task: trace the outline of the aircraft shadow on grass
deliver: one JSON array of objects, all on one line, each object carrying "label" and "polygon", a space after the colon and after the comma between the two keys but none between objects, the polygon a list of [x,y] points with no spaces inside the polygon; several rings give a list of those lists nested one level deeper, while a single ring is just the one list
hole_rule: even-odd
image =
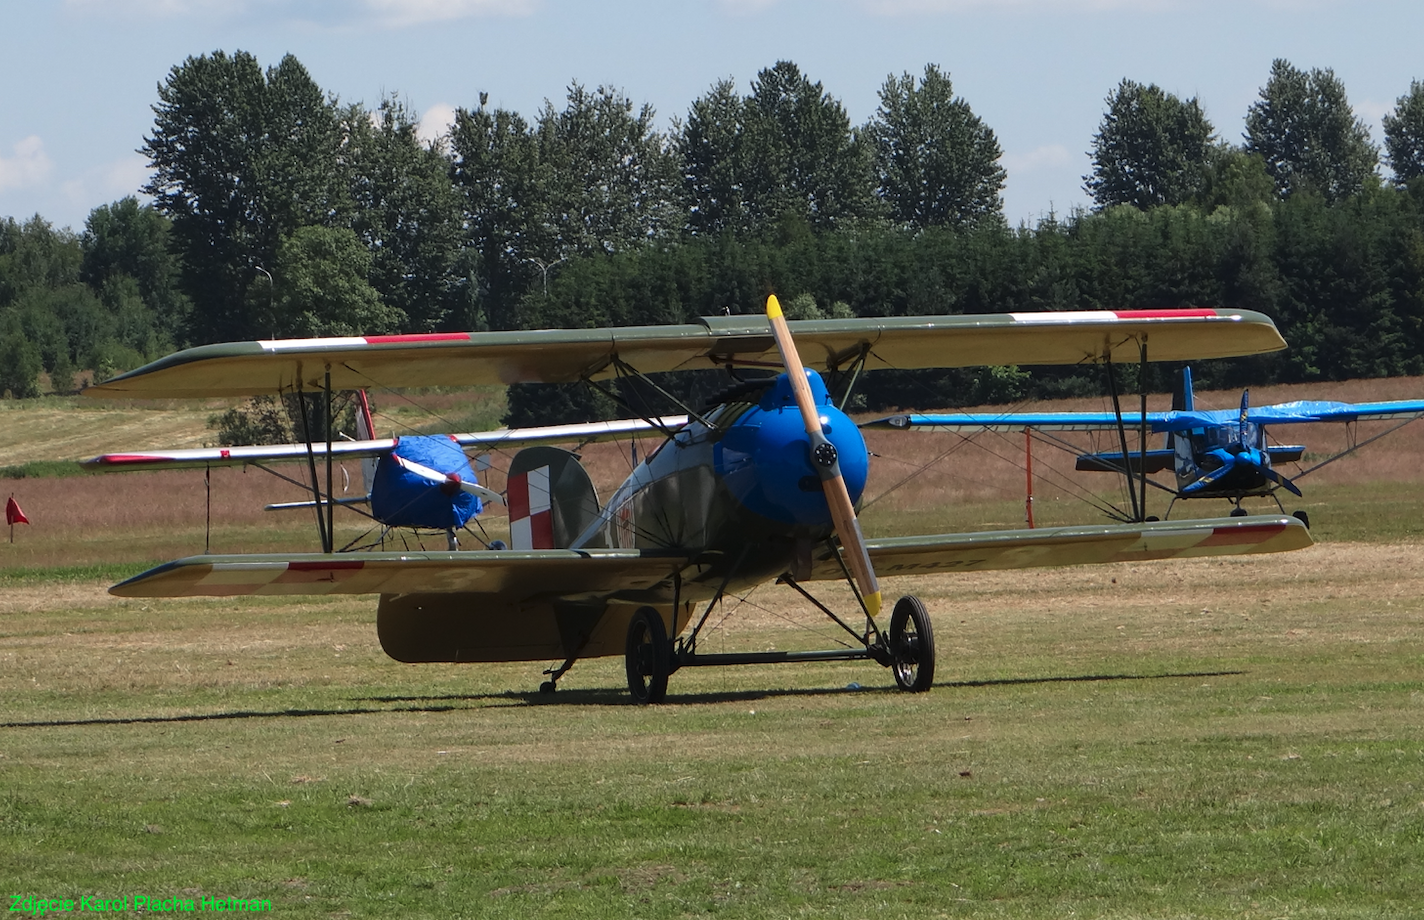
[{"label": "aircraft shadow on grass", "polygon": [[[141,716],[64,720],[17,721],[0,723],[0,728],[42,728],[195,723],[260,718],[303,718],[404,713],[441,713],[467,711],[476,707],[453,704],[457,702],[500,701],[537,705],[628,706],[627,696],[617,691],[593,688],[567,690],[556,697],[540,693],[457,694],[437,696],[358,697],[355,702],[432,703],[449,701],[451,705],[404,706],[388,708],[365,707],[341,709],[295,709],[264,711],[241,711],[163,716]],[[1236,670],[1222,671],[1180,672],[1146,675],[1123,674],[1073,675],[946,682],[939,686],[965,688],[1064,683],[1127,681],[1238,676],[1247,672]],[[732,691],[679,695],[676,699],[685,704],[709,704],[795,697],[802,698],[848,694],[890,694],[896,692],[893,688],[852,685],[838,688],[794,688],[770,690]]]}]

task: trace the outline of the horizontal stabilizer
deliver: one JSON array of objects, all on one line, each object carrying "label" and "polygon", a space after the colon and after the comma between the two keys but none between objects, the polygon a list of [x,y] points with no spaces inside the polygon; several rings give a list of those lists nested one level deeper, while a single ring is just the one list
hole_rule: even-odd
[{"label": "horizontal stabilizer", "polygon": [[[301,509],[310,509],[318,506],[315,501],[302,501],[275,503],[264,505],[264,511],[281,511]],[[343,506],[369,504],[369,495],[355,498],[339,498],[335,500],[335,504]],[[323,507],[326,502],[321,502]]]},{"label": "horizontal stabilizer", "polygon": [[[1128,467],[1133,474],[1139,474],[1145,469],[1145,473],[1152,474],[1173,468],[1175,460],[1175,451],[1168,449],[1154,449],[1146,452],[1146,464],[1142,462],[1141,452],[1128,451]],[[1079,471],[1093,471],[1122,473],[1124,469],[1123,457],[1120,451],[1110,453],[1084,454],[1077,457],[1075,469]]]}]

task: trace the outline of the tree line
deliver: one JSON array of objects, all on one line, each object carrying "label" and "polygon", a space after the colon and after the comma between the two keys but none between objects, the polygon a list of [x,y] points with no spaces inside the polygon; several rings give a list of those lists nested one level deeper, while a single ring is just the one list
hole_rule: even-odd
[{"label": "tree line", "polygon": [[[757,73],[744,94],[730,79],[716,83],[664,132],[656,129],[654,111],[607,87],[570,86],[561,108],[548,101],[532,119],[486,102],[458,110],[448,135],[423,143],[415,115],[393,94],[371,109],[325,93],[292,55],[264,70],[252,54],[217,52],[177,64],[158,88],[154,122],[140,149],[150,158],[149,206],[130,198],[94,210],[81,234],[52,228],[41,219],[0,221],[0,390],[30,396],[42,371],[62,390],[80,368],[105,376],[182,345],[266,337],[686,322],[698,315],[753,311],[774,290],[801,316],[1167,307],[1192,304],[1257,309],[1273,317],[1293,347],[1280,355],[1210,365],[1199,371],[1207,385],[1424,373],[1424,84],[1415,81],[1384,120],[1384,162],[1333,73],[1275,61],[1237,144],[1220,137],[1198,103],[1125,78],[1110,94],[1091,146],[1090,209],[1011,228],[1003,218],[1000,144],[938,66],[886,79],[873,118],[855,126],[838,100],[789,61]],[[976,371],[873,375],[867,405],[948,405],[1081,391],[1097,385],[1080,371]],[[511,422],[523,423],[608,411],[595,397],[518,386],[511,395]]]}]

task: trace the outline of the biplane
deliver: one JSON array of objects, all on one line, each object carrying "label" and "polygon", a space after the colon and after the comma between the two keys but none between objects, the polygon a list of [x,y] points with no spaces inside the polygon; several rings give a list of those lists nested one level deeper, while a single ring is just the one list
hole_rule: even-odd
[{"label": "biplane", "polygon": [[[684,325],[262,341],[194,347],[87,389],[86,395],[131,398],[236,397],[380,387],[607,381],[688,370],[727,373],[732,382],[719,402],[666,429],[623,483],[601,504],[576,456],[548,445],[528,448],[521,488],[512,466],[505,502],[537,546],[528,549],[192,556],[159,566],[109,589],[125,597],[333,594],[377,594],[377,634],[385,653],[402,662],[562,661],[544,672],[546,692],[580,659],[621,654],[634,701],[661,702],[674,671],[693,666],[841,660],[873,661],[890,669],[898,688],[916,693],[930,689],[936,669],[932,620],[916,596],[899,597],[883,621],[878,577],[1286,551],[1312,544],[1304,525],[1283,515],[865,539],[855,511],[868,479],[870,458],[863,435],[842,409],[861,374],[887,368],[926,368],[1005,364],[1069,364],[1223,357],[1281,349],[1285,345],[1268,317],[1248,311],[1205,309],[990,314],[786,321],[774,296],[764,314],[709,317]],[[825,650],[705,651],[709,618],[724,600],[770,580],[786,584],[844,631],[842,646]],[[822,580],[846,583],[850,609],[834,610],[810,590]]]},{"label": "biplane", "polygon": [[[374,438],[374,423],[365,390],[355,390],[357,438],[311,443],[130,451],[100,455],[80,462],[82,467],[97,472],[250,467],[261,469],[312,494],[312,500],[268,504],[266,510],[315,509],[317,532],[324,552],[334,549],[333,509],[345,506],[371,519],[381,530],[372,540],[365,532],[337,551],[384,546],[392,529],[444,533],[448,550],[459,550],[459,533],[483,508],[483,502],[504,503],[504,496],[480,485],[467,452],[514,451],[539,445],[585,443],[646,436],[687,423],[684,415],[649,420],[629,419],[530,428],[430,435],[422,434]],[[330,481],[323,490],[318,465],[327,468],[328,457],[335,463],[360,462],[362,491],[354,497],[335,497]],[[310,477],[306,482],[278,470],[283,464],[304,464],[309,466]],[[516,534],[516,548],[535,548],[532,542],[520,543],[521,532]],[[479,539],[488,548],[494,541]]]},{"label": "biplane", "polygon": [[[1126,476],[1130,492],[1139,484],[1149,484],[1173,495],[1166,516],[1178,499],[1214,498],[1230,501],[1232,516],[1246,515],[1240,502],[1247,497],[1271,497],[1284,512],[1277,493],[1281,488],[1299,497],[1302,493],[1296,481],[1424,415],[1424,400],[1404,400],[1355,404],[1335,401],[1297,401],[1252,407],[1248,390],[1243,391],[1238,409],[1198,409],[1189,366],[1182,368],[1170,411],[1124,416],[1123,412],[1030,412],[903,414],[862,423],[862,428],[957,432],[991,431],[1076,432],[1116,432],[1124,435],[1121,450],[1083,452],[1076,457],[1075,470],[1114,472]],[[1305,446],[1268,443],[1267,426],[1308,423],[1342,423],[1350,426],[1347,448],[1325,457],[1291,478],[1277,470],[1276,464],[1301,461]],[[1165,434],[1165,447],[1148,449],[1143,437],[1140,451],[1127,450],[1125,432]],[[1361,421],[1394,421],[1398,423],[1362,441],[1354,436],[1354,423]],[[1169,470],[1175,474],[1175,488],[1150,480],[1146,477]],[[1145,512],[1145,493],[1140,507]]]}]

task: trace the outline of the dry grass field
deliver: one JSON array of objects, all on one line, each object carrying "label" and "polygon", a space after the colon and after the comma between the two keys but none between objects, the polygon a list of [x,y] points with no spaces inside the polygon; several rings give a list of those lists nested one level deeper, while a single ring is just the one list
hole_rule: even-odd
[{"label": "dry grass field", "polygon": [[[107,582],[156,560],[197,552],[313,548],[310,516],[264,514],[261,504],[297,495],[260,470],[213,471],[210,498],[201,473],[150,473],[6,481],[34,523],[0,546],[0,868],[12,897],[167,899],[244,898],[270,901],[273,913],[296,916],[864,917],[1383,918],[1419,916],[1424,870],[1424,486],[1418,464],[1424,427],[1416,423],[1302,481],[1319,546],[1287,555],[890,580],[886,594],[919,593],[933,614],[940,666],[932,693],[899,695],[886,671],[865,663],[685,670],[673,675],[667,707],[626,706],[621,660],[581,661],[551,697],[535,693],[543,664],[406,666],[384,658],[375,640],[372,598],[121,600],[104,592]],[[1023,440],[877,433],[866,528],[880,534],[1022,526]],[[821,647],[835,638],[782,588],[766,586],[727,606],[711,650]],[[1085,488],[1112,498],[1116,485],[1071,471],[1072,456],[1035,446],[1037,521],[1102,520],[1078,495]],[[1256,404],[1296,398],[1383,399],[1424,394],[1419,379],[1252,391]],[[590,445],[584,455],[604,493],[629,467],[627,445]],[[62,450],[39,438],[21,455],[177,445],[169,432]],[[1314,455],[1343,443],[1340,429],[1292,430]],[[1239,393],[1200,394],[1205,406],[1234,406]],[[1214,503],[1191,503],[1175,513],[1222,513]]]}]

